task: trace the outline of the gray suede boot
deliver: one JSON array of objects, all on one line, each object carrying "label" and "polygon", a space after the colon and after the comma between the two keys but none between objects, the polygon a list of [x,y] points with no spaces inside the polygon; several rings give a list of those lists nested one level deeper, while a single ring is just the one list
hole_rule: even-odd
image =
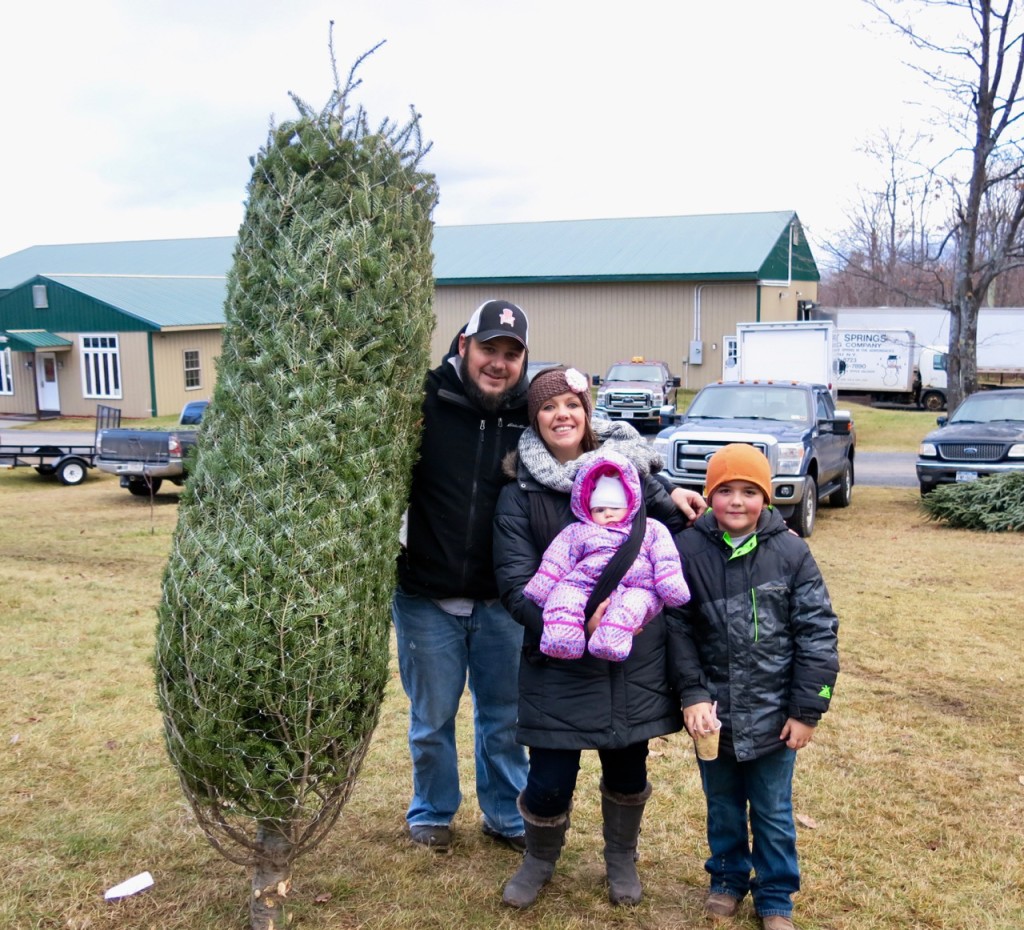
[{"label": "gray suede boot", "polygon": [[649,782],[641,793],[633,794],[620,794],[607,789],[602,779],[600,787],[602,798],[603,832],[605,842],[604,853],[609,891],[609,899],[613,905],[637,905],[642,896],[642,886],[636,869],[637,845],[641,823],[647,801],[652,791]]},{"label": "gray suede boot", "polygon": [[556,863],[560,856],[569,822],[569,813],[549,818],[538,817],[526,809],[520,795],[517,806],[524,819],[526,851],[522,864],[505,886],[502,899],[504,904],[521,909],[529,907],[536,899],[540,891],[552,878]]}]

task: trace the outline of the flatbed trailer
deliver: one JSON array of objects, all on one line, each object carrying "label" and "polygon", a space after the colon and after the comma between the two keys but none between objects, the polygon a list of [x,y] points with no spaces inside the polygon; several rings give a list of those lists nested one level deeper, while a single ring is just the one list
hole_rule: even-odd
[{"label": "flatbed trailer", "polygon": [[96,447],[96,438],[101,428],[116,427],[120,425],[120,409],[97,405],[96,428],[92,444],[31,443],[25,445],[0,443],[0,469],[11,469],[19,467],[33,467],[40,476],[55,476],[63,485],[74,486],[81,484],[85,479],[89,469],[95,467]]},{"label": "flatbed trailer", "polygon": [[11,469],[19,467],[32,467],[42,476],[56,476],[61,483],[67,485],[79,485],[85,480],[88,469],[94,467],[95,445],[12,445],[2,444],[0,448],[0,469]]}]

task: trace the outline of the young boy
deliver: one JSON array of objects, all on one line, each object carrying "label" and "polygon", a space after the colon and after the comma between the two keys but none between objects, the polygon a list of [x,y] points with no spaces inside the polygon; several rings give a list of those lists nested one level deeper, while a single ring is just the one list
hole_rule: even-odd
[{"label": "young boy", "polygon": [[524,590],[525,595],[544,609],[540,650],[548,656],[577,660],[588,650],[593,656],[611,661],[624,661],[631,651],[633,635],[662,610],[664,603],[679,607],[690,598],[675,546],[667,527],[653,519],[646,520],[646,531],[637,557],[609,598],[609,606],[588,643],[586,638],[584,609],[603,569],[630,534],[632,522],[642,500],[640,479],[634,464],[614,453],[600,453],[576,472],[570,504],[579,522],[568,525],[550,544],[536,573]]},{"label": "young boy", "polygon": [[[733,917],[748,891],[765,930],[793,930],[791,897],[800,887],[792,804],[792,778],[796,752],[809,744],[820,716],[828,709],[838,671],[837,620],[818,566],[804,541],[789,532],[781,516],[769,506],[772,476],[765,456],[748,444],[731,444],[714,453],[708,464],[705,495],[711,508],[693,526],[675,537],[693,599],[682,609],[669,612],[677,655],[674,670],[688,732],[694,737],[709,730],[714,720],[713,701],[722,725],[718,759],[698,762],[707,803],[707,834],[711,854],[704,865],[711,882],[705,909],[713,917]],[[748,840],[748,810],[753,843]]]}]

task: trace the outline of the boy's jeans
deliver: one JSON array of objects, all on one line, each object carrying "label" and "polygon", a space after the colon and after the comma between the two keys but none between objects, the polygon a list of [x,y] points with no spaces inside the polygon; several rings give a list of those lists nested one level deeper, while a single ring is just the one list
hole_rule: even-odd
[{"label": "boy's jeans", "polygon": [[470,617],[456,617],[444,611],[428,598],[407,594],[398,588],[393,598],[392,614],[397,636],[400,677],[410,701],[409,743],[413,767],[413,795],[406,817],[411,825],[449,826],[461,802],[455,734],[455,719],[467,679],[474,704],[476,787],[478,802],[488,827],[504,835],[521,835],[525,828],[515,802],[527,779],[526,749],[514,742],[518,707],[518,672],[523,630],[499,603],[476,602]]},{"label": "boy's jeans", "polygon": [[[711,893],[724,893],[739,899],[751,892],[756,913],[761,917],[792,914],[791,894],[799,890],[800,884],[792,806],[792,780],[796,751],[784,746],[779,750],[752,761],[740,762],[723,754],[713,761],[698,761],[707,802],[707,833],[711,854],[704,867],[711,876]],[[748,845],[748,806],[753,843]]]}]

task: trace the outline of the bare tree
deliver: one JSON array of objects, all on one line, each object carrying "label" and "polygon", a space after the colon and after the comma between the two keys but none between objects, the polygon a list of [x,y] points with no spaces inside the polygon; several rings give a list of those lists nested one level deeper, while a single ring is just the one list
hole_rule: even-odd
[{"label": "bare tree", "polygon": [[912,136],[902,130],[894,136],[885,130],[863,146],[862,151],[880,165],[879,182],[875,189],[861,189],[858,203],[847,213],[848,229],[824,249],[835,261],[835,269],[823,279],[821,297],[825,303],[855,306],[945,304],[951,291],[951,267],[938,253],[935,241],[937,227],[933,215],[941,204],[942,181],[921,158],[920,150],[932,140],[919,133]]},{"label": "bare tree", "polygon": [[[998,277],[1024,265],[1021,225],[1024,220],[1024,153],[1021,132],[1021,80],[1024,69],[1021,0],[864,0],[906,39],[923,58],[909,63],[928,84],[936,88],[957,106],[947,114],[947,121],[964,142],[936,168],[936,176],[945,178],[944,189],[950,211],[947,228],[934,253],[937,260],[948,254],[952,268],[951,293],[946,304],[950,310],[949,401],[952,406],[977,389],[976,343],[978,310]],[[957,36],[949,41],[926,31],[924,25],[955,24]],[[929,14],[914,19],[914,12]]]}]

